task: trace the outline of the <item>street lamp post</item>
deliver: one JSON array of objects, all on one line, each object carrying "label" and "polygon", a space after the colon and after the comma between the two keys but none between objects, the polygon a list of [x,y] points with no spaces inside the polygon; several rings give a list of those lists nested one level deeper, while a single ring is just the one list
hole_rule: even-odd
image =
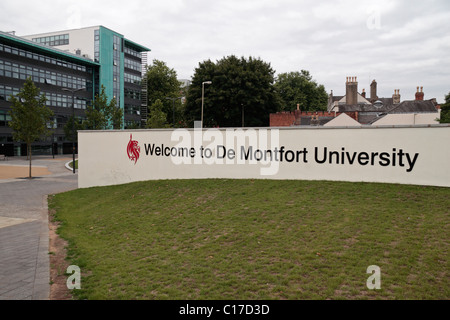
[{"label": "street lamp post", "polygon": [[74,93],[76,92],[85,90],[87,88],[81,87],[83,88],[76,89],[62,88],[63,91],[66,91],[71,92],[72,96],[72,122],[73,120],[72,129],[72,142],[73,160],[72,164],[73,168],[73,173],[75,174],[75,130],[75,126],[74,107]]},{"label": "street lamp post", "polygon": [[203,113],[204,97],[204,85],[207,84],[212,84],[212,81],[204,81],[206,82],[202,82],[202,98],[201,115],[201,128],[203,128]]},{"label": "street lamp post", "polygon": [[242,110],[242,127],[244,127],[244,104],[241,104]]}]

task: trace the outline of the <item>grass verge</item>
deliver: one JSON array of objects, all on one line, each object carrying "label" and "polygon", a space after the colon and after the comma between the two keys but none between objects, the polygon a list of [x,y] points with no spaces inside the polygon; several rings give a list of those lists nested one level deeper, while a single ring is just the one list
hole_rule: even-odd
[{"label": "grass verge", "polygon": [[[131,183],[124,185],[75,190],[50,197],[49,204],[61,226],[58,233],[69,242],[68,257],[71,264],[79,265],[82,272],[81,290],[73,290],[77,298],[88,299],[444,299],[450,298],[448,250],[450,189],[446,188],[385,184],[308,181],[242,180],[167,180]],[[381,271],[381,290],[369,290],[365,284],[369,276],[366,272],[369,265],[378,265]]]},{"label": "grass verge", "polygon": [[[78,169],[78,160],[75,160],[75,169]],[[69,165],[70,168],[73,168],[73,161],[70,161],[68,165]]]}]

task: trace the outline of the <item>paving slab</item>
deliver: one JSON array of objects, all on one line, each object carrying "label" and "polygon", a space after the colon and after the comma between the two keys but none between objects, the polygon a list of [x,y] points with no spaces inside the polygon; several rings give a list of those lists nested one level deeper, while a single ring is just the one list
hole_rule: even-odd
[{"label": "paving slab", "polygon": [[44,300],[49,299],[50,287],[49,238],[47,195],[77,189],[77,175],[65,168],[65,163],[72,159],[67,157],[40,156],[34,159],[32,165],[39,169],[32,171],[35,176],[31,179],[24,179],[21,171],[15,169],[25,169],[28,176],[27,158],[23,157],[12,157],[0,164],[0,300]]}]

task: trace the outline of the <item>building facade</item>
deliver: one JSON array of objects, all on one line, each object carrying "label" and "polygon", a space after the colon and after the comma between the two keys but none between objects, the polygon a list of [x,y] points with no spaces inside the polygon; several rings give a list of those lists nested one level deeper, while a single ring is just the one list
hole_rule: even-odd
[{"label": "building facade", "polygon": [[12,130],[8,125],[10,118],[8,112],[11,106],[10,96],[18,93],[27,78],[31,77],[34,83],[47,98],[47,104],[54,113],[54,132],[50,137],[33,145],[33,154],[52,154],[72,153],[72,143],[65,138],[64,127],[72,114],[72,98],[74,103],[74,111],[75,117],[82,120],[85,116],[85,109],[104,86],[108,99],[115,98],[118,106],[124,111],[124,128],[135,128],[140,126],[141,121],[145,121],[147,108],[146,85],[142,83],[142,74],[147,62],[145,53],[151,50],[126,39],[123,35],[101,26],[21,37],[8,33],[0,32],[0,154],[5,154],[9,156],[26,154],[26,146],[12,140]]},{"label": "building facade", "polygon": [[145,87],[142,82],[145,66],[147,62],[147,52],[151,50],[126,38],[121,34],[100,25],[90,27],[24,36],[24,38],[40,44],[52,46],[64,51],[92,60],[100,65],[96,80],[95,94],[99,93],[99,87],[104,86],[105,92],[109,99],[115,98],[119,107],[124,110],[124,128],[134,128],[139,127],[141,122],[145,122],[147,109]]},{"label": "building facade", "polygon": [[[27,78],[31,77],[34,83],[47,98],[47,106],[51,108],[54,113],[54,130],[52,135],[45,140],[33,144],[33,152],[46,154],[59,153],[72,153],[72,144],[65,138],[64,127],[72,114],[72,98],[74,103],[74,115],[78,118],[84,117],[86,107],[92,103],[96,78],[99,71],[99,63],[49,47],[40,45],[33,42],[13,35],[0,32],[0,153],[8,156],[21,155],[26,155],[26,146],[22,143],[13,141],[12,130],[8,125],[10,118],[8,114],[11,107],[10,96],[18,94]],[[72,96],[71,92],[63,90],[63,88],[74,90],[85,87],[85,90],[77,92]]]},{"label": "building facade", "polygon": [[[399,89],[395,89],[392,97],[383,98],[377,96],[377,83],[374,79],[370,85],[370,97],[366,97],[365,88],[360,94],[358,91],[358,83],[356,77],[347,77],[345,91],[347,95],[341,96],[334,96],[332,90],[329,96],[328,106],[327,111],[321,111],[317,112],[309,111],[302,111],[298,109],[292,112],[281,112],[270,114],[270,126],[355,126],[357,122],[360,125],[411,125],[438,124],[440,116],[440,108],[435,99],[424,100],[424,96],[423,87],[417,87],[417,91],[415,95],[415,100],[409,101],[401,101]],[[349,117],[341,116],[345,114]]]},{"label": "building facade", "polygon": [[401,101],[400,89],[394,89],[393,97],[378,97],[377,90],[377,83],[374,79],[370,85],[370,97],[366,97],[365,89],[362,93],[358,93],[358,83],[356,77],[347,77],[346,86],[346,96],[334,96],[332,91],[329,97],[328,110],[332,112],[334,111],[342,113],[358,113],[357,121],[363,125],[394,125],[435,124],[439,123],[439,106],[436,101],[436,99],[424,100],[424,96],[423,87],[417,87],[417,91],[415,95],[415,100],[409,101],[410,100]]}]

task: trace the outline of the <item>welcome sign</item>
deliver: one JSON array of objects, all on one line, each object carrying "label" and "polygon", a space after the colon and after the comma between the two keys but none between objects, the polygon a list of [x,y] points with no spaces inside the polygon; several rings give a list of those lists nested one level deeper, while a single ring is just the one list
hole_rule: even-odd
[{"label": "welcome sign", "polygon": [[136,181],[162,179],[234,178],[328,180],[379,182],[443,186],[450,187],[450,172],[448,164],[450,157],[450,126],[435,126],[431,127],[347,128],[270,128],[182,129],[99,131],[79,131],[79,188],[120,184]]}]

